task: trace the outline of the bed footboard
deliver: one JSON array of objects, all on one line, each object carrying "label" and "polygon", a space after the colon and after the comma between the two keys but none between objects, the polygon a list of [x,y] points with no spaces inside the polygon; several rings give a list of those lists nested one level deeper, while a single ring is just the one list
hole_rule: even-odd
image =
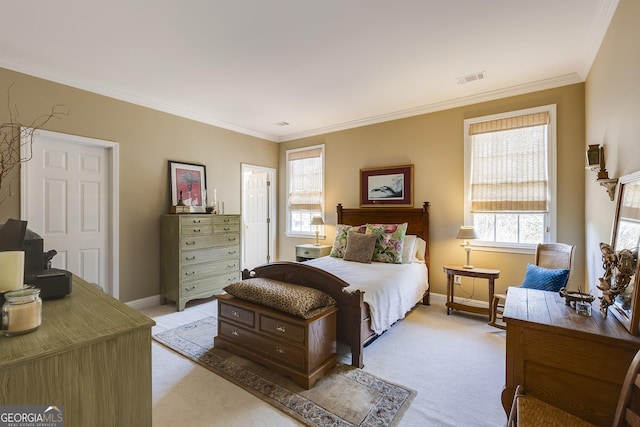
[{"label": "bed footboard", "polygon": [[268,278],[285,282],[318,289],[328,294],[336,300],[338,308],[337,317],[337,336],[339,341],[344,343],[350,347],[352,356],[352,367],[363,368],[363,343],[372,337],[363,336],[365,330],[369,329],[368,317],[365,312],[366,307],[363,298],[363,293],[359,291],[351,292],[343,291],[350,285],[337,277],[325,271],[298,262],[275,262],[257,267],[252,270],[245,269],[242,273],[242,279],[248,279],[254,277]]}]

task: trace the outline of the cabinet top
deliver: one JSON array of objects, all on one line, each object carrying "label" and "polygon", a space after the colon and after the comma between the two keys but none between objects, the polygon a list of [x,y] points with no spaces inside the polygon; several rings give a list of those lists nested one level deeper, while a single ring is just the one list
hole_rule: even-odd
[{"label": "cabinet top", "polygon": [[103,292],[100,288],[94,286],[74,275],[72,283],[72,292],[64,298],[42,301],[42,325],[36,330],[27,334],[10,337],[0,336],[0,369],[4,369],[21,363],[59,353],[114,337],[128,331],[145,328],[150,329],[155,323],[152,319]]},{"label": "cabinet top", "polygon": [[558,293],[518,287],[509,287],[503,317],[505,322],[533,327],[568,335],[577,335],[590,336],[596,340],[614,339],[619,342],[626,341],[635,344],[640,343],[640,337],[631,335],[621,323],[610,313],[605,319],[597,307],[593,307],[592,316],[580,316],[573,307],[566,305],[565,301]]}]

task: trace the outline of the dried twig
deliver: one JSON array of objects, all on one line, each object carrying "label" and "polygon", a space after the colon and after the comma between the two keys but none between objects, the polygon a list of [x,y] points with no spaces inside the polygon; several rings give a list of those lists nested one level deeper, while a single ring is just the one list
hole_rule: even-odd
[{"label": "dried twig", "polygon": [[[4,181],[12,172],[20,164],[31,160],[33,154],[32,147],[34,138],[37,134],[37,130],[41,129],[52,119],[59,119],[69,114],[69,110],[62,110],[63,105],[54,105],[49,113],[40,116],[28,124],[23,123],[19,120],[20,112],[17,105],[12,103],[10,93],[13,83],[7,88],[7,102],[9,117],[9,121],[0,125],[0,189]],[[11,192],[0,201],[0,204],[10,196]]]}]

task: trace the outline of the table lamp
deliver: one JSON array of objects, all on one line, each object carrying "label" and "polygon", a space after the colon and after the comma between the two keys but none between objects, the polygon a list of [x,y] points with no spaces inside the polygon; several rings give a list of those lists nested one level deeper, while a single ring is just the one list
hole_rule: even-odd
[{"label": "table lamp", "polygon": [[469,243],[469,240],[478,238],[477,234],[472,226],[461,226],[458,234],[456,239],[463,239],[464,241],[462,246],[466,252],[466,263],[463,268],[468,269],[472,269],[475,267],[470,264],[470,257],[471,247]]},{"label": "table lamp", "polygon": [[312,219],[311,225],[315,226],[315,230],[316,238],[315,246],[319,246],[318,238],[319,236],[319,227],[324,224],[323,219],[319,216],[314,216]]}]

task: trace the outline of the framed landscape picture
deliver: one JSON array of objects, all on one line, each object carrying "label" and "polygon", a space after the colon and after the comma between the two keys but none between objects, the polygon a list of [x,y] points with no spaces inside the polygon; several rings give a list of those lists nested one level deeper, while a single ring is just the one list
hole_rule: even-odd
[{"label": "framed landscape picture", "polygon": [[360,169],[360,207],[383,205],[404,206],[413,207],[413,165],[403,165],[401,166],[384,167]]},{"label": "framed landscape picture", "polygon": [[179,162],[169,160],[169,178],[171,194],[171,206],[177,205],[181,197],[185,206],[202,206],[204,209],[204,203],[206,191],[206,166],[204,165]]}]

